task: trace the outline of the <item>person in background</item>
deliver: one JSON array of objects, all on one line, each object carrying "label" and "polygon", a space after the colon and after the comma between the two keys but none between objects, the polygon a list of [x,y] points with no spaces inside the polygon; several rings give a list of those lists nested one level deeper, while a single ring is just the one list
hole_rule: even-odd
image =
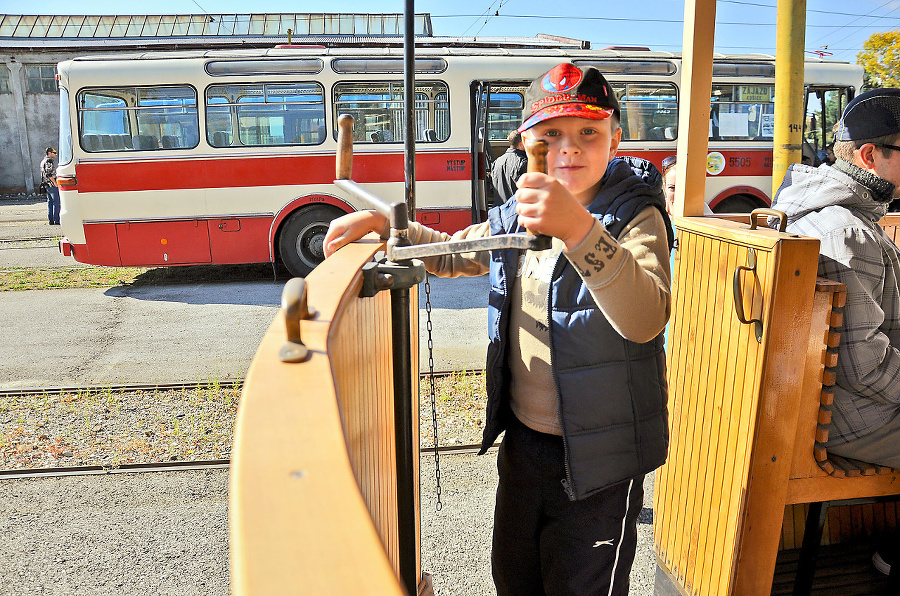
[{"label": "person in background", "polygon": [[[677,180],[676,179],[676,170],[677,160],[674,154],[663,159],[662,164],[663,188],[665,195],[667,212],[671,218],[673,215]],[[704,201],[704,215],[711,215],[714,213]]]},{"label": "person in background", "polygon": [[663,159],[662,164],[663,188],[665,196],[667,213],[672,217],[675,197],[676,183],[676,156],[672,155]]},{"label": "person in background", "polygon": [[[818,275],[846,285],[847,295],[838,353],[837,380],[834,390],[833,413],[827,449],[837,455],[900,469],[900,250],[877,223],[885,215],[892,200],[900,197],[900,88],[871,90],[854,98],[846,107],[836,129],[834,146],[835,164],[813,167],[797,164],[790,165],[772,207],[788,215],[787,232],[820,239]],[[897,536],[872,558],[879,570],[888,574],[896,558],[898,542]]]},{"label": "person in background", "polygon": [[55,160],[57,153],[54,148],[48,147],[45,151],[45,158],[40,162],[41,186],[44,190],[46,195],[48,207],[48,219],[50,225],[60,225],[60,197],[56,179],[56,167]]},{"label": "person in background", "polygon": [[527,157],[522,140],[522,135],[519,131],[515,130],[510,132],[508,136],[509,148],[494,163],[491,168],[491,179],[494,190],[495,200],[495,205],[499,205],[504,203],[515,194],[517,187],[516,182],[527,171]]},{"label": "person in background", "polygon": [[[487,408],[481,454],[505,431],[498,455],[499,484],[496,496],[492,551],[493,578],[499,596],[585,595],[594,594],[626,596],[636,547],[638,515],[642,506],[644,476],[665,462],[668,439],[663,331],[670,312],[669,252],[673,243],[659,171],[645,160],[615,158],[621,137],[619,105],[612,87],[595,68],[562,63],[535,80],[527,90],[521,132],[527,141],[542,140],[548,143],[547,173],[529,172],[519,177],[515,197],[489,212],[489,220],[457,232],[452,238],[469,239],[525,230],[553,237],[551,248],[539,251],[510,249],[422,259],[430,272],[447,277],[490,273]],[[373,211],[361,211],[333,220],[325,239],[326,256],[370,232],[386,233],[387,219]],[[408,230],[413,245],[442,241],[451,237],[413,222]]]}]

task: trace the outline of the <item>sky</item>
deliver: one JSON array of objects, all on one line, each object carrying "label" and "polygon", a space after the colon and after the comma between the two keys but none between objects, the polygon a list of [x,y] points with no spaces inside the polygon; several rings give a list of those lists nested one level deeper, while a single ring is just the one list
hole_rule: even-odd
[{"label": "sky", "polygon": [[[430,13],[435,36],[533,36],[539,33],[589,40],[595,49],[616,45],[646,46],[656,50],[681,51],[684,3],[679,0],[643,0],[633,3],[604,0],[583,0],[572,2],[555,2],[528,0],[420,0],[414,3],[416,13]],[[403,0],[331,0],[327,3],[304,0],[156,0],[144,3],[108,0],[0,0],[0,14],[127,14],[155,14],[249,13],[285,13],[321,12],[324,4],[330,13],[403,13],[405,4]],[[900,0],[807,0],[806,50],[830,52],[833,58],[854,62],[866,39],[873,33],[900,29]],[[717,0],[715,50],[722,53],[774,53],[776,26],[776,0]],[[589,6],[597,8],[586,14],[578,9]],[[140,3],[152,6],[152,10],[139,10]]]}]

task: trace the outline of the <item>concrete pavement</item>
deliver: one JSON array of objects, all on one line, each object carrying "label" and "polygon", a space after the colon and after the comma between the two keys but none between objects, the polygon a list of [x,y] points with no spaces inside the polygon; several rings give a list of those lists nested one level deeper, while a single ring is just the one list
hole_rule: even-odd
[{"label": "concrete pavement", "polygon": [[[36,387],[133,382],[170,382],[243,378],[259,343],[279,307],[284,280],[265,279],[252,281],[126,286],[103,289],[64,289],[0,293],[0,328],[5,329],[0,345],[0,387]],[[435,370],[483,368],[487,342],[487,277],[452,280],[432,279],[432,316]],[[78,265],[73,259],[61,256],[55,246],[56,229],[44,221],[45,202],[36,199],[0,200],[0,267],[64,267]],[[425,310],[420,311],[420,367],[427,370]],[[424,310],[425,290],[420,285],[420,305]]]}]

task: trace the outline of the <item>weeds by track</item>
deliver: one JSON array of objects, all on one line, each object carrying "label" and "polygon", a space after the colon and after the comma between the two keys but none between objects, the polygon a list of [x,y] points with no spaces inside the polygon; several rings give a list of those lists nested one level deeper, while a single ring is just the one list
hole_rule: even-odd
[{"label": "weeds by track", "polygon": [[[0,479],[31,478],[76,475],[175,471],[228,467],[231,453],[232,429],[243,379],[217,381],[166,383],[135,383],[77,386],[0,388],[0,461]],[[469,453],[477,450],[483,413],[483,373],[477,371],[437,371],[433,374],[441,444],[435,447],[431,414],[430,388],[432,379],[427,373],[420,376],[420,441],[422,454]]]}]

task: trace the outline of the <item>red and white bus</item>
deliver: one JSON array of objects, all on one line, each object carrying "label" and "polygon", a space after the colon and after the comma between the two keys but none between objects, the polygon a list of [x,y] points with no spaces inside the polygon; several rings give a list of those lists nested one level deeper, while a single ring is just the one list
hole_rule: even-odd
[{"label": "red and white bus", "polygon": [[[387,200],[404,200],[403,48],[289,48],[170,52],[85,57],[60,63],[61,130],[58,174],[62,200],[62,252],[84,263],[123,266],[254,263],[282,261],[293,275],[304,275],[322,260],[322,241],[330,219],[363,206],[333,185],[337,115],[348,112],[356,118],[353,178]],[[659,166],[664,158],[675,153],[681,60],[678,54],[640,49],[570,50],[541,48],[417,47],[415,92],[417,220],[450,233],[482,218],[492,197],[483,172],[506,147],[506,134],[519,125],[528,81],[562,61],[595,66],[608,77],[621,99],[623,136],[620,153],[645,157]],[[774,57],[761,55],[727,56],[716,56],[711,103],[707,203],[716,212],[745,211],[770,204],[774,110]],[[825,104],[843,106],[862,85],[862,67],[836,61],[809,58],[805,68],[812,113]]]}]

